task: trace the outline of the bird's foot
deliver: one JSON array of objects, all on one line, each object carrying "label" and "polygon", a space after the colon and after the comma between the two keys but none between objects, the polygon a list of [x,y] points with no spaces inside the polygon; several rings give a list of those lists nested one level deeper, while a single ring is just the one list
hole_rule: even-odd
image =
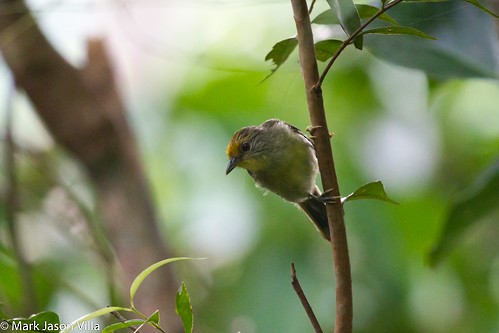
[{"label": "bird's foot", "polygon": [[330,190],[327,190],[320,195],[318,196],[314,196],[314,198],[324,203],[325,204],[333,204],[337,203],[341,201],[341,196],[334,196],[332,195],[333,189],[328,189]]},{"label": "bird's foot", "polygon": [[[317,136],[315,134],[315,132],[319,129],[323,127],[321,126],[313,126],[311,125],[307,127],[306,130],[310,135],[310,138],[314,141]],[[334,133],[329,133],[329,138],[332,138],[334,135]]]}]

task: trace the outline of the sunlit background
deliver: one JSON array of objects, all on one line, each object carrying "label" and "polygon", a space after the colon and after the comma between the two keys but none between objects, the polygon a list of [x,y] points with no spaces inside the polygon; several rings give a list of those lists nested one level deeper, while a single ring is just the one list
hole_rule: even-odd
[{"label": "sunlit background", "polygon": [[[160,215],[164,237],[178,255],[209,258],[202,262],[177,264],[179,278],[186,281],[193,303],[196,332],[311,332],[311,326],[290,284],[290,263],[295,262],[300,281],[325,331],[330,331],[334,320],[334,284],[331,250],[302,213],[273,194],[265,195],[241,169],[225,177],[225,148],[230,136],[240,127],[257,124],[275,116],[304,129],[310,124],[296,51],[274,75],[262,82],[274,66],[263,59],[275,43],[296,33],[289,1],[144,0],[140,1],[51,1],[33,0],[28,2],[51,43],[75,66],[85,63],[87,38],[105,38],[115,71],[116,79],[138,141]],[[366,51],[347,50],[326,80],[324,92],[341,192],[346,195],[369,181],[382,180],[387,191],[400,205],[372,201],[354,202],[345,207],[351,258],[354,296],[355,332],[499,332],[499,230],[496,221],[486,221],[471,229],[444,263],[433,269],[428,266],[428,254],[442,229],[449,203],[498,157],[499,148],[499,82],[491,79],[468,79],[434,80],[421,71],[398,66],[375,57]],[[104,276],[98,260],[79,232],[80,217],[70,208],[75,205],[60,188],[70,187],[79,201],[94,208],[93,193],[80,167],[56,146],[21,92],[15,95],[14,139],[26,153],[19,164],[23,198],[20,220],[26,231],[24,242],[29,260],[56,278],[46,286],[46,308],[59,313],[64,323],[107,304]],[[0,299],[10,299],[12,309],[16,308],[15,264],[2,254]],[[1,64],[0,101],[6,101],[12,84],[6,67]],[[4,132],[5,117],[2,112],[0,123]],[[317,14],[328,4],[318,3]]]}]

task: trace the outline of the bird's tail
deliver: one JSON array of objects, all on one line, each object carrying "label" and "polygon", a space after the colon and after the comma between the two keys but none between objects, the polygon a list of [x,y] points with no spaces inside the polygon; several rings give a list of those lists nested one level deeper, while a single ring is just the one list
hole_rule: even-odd
[{"label": "bird's tail", "polygon": [[298,205],[306,214],[314,224],[320,232],[324,238],[330,241],[330,234],[328,221],[327,217],[326,206],[320,199],[315,197],[312,197],[302,202],[298,203]]}]

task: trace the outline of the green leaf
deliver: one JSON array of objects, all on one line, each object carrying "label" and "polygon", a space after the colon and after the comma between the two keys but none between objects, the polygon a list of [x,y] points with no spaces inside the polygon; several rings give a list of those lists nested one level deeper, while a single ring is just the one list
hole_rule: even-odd
[{"label": "green leaf", "polygon": [[[315,24],[326,25],[331,25],[340,24],[338,19],[332,10],[326,10],[318,15],[313,19],[311,23]],[[357,10],[361,19],[369,19],[380,10],[376,7],[362,4],[356,4]],[[398,25],[397,21],[390,16],[386,13],[382,13],[378,18],[394,25]]]},{"label": "green leaf", "polygon": [[143,325],[147,322],[146,321],[142,319],[130,319],[132,320],[127,320],[124,322],[120,322],[111,324],[107,326],[103,329],[101,333],[110,333],[121,329],[128,328],[132,326],[138,326]]},{"label": "green leaf", "polygon": [[45,311],[32,315],[28,318],[17,318],[6,320],[6,322],[10,324],[11,331],[36,332],[59,333],[60,322],[59,317],[55,312]]},{"label": "green leaf", "polygon": [[312,24],[329,25],[333,25],[340,24],[339,20],[335,14],[332,10],[326,10],[315,17],[311,22]]},{"label": "green leaf", "polygon": [[60,333],[66,333],[71,331],[76,328],[80,325],[90,320],[110,313],[116,311],[122,311],[133,312],[133,310],[128,308],[120,307],[106,307],[101,309],[100,309],[83,316],[77,319],[70,324],[65,327]]},{"label": "green leaf", "polygon": [[430,266],[434,266],[442,261],[442,260],[455,246],[459,239],[461,239],[465,232],[469,227],[489,218],[493,221],[499,221],[499,160],[496,160],[493,165],[480,175],[461,197],[457,198],[450,207],[441,233],[437,242],[430,252],[429,257]]},{"label": "green leaf", "polygon": [[341,199],[342,203],[349,201],[357,200],[372,199],[384,201],[389,202],[394,204],[398,204],[397,202],[389,198],[386,193],[383,185],[381,181],[375,181],[377,182],[372,182],[362,186],[352,193]]},{"label": "green leaf", "polygon": [[339,40],[325,40],[319,42],[315,44],[316,56],[318,60],[323,62],[327,60],[332,57],[335,53],[341,46],[343,42]]},{"label": "green leaf", "polygon": [[[359,14],[352,0],[327,0],[332,10],[338,19],[342,28],[348,36],[352,35],[361,25]],[[362,50],[363,44],[363,40],[362,36],[358,36],[360,37],[355,38],[354,43],[355,47]]]},{"label": "green leaf", "polygon": [[414,28],[408,27],[403,27],[395,26],[393,27],[385,27],[366,30],[361,33],[362,35],[367,34],[376,34],[399,35],[410,35],[420,37],[422,38],[435,40],[436,38],[433,37],[426,34],[425,33]]},{"label": "green leaf", "polygon": [[158,310],[157,310],[148,318],[147,322],[149,322],[153,323],[157,325],[159,325],[160,319],[160,315]]},{"label": "green leaf", "polygon": [[193,317],[191,301],[184,282],[182,282],[181,286],[178,291],[176,297],[176,312],[182,320],[184,327],[186,333],[192,333],[193,327],[193,321],[194,321]]},{"label": "green leaf", "polygon": [[159,268],[169,263],[182,260],[199,260],[203,258],[175,257],[177,258],[171,258],[163,260],[151,265],[141,272],[134,280],[131,285],[130,290],[130,303],[133,309],[134,307],[134,298],[137,291],[140,286],[145,279],[153,272]]},{"label": "green leaf", "polygon": [[150,317],[145,320],[143,319],[133,319],[120,322],[109,325],[101,332],[108,333],[116,331],[124,328],[128,328],[132,326],[136,326],[134,329],[139,332],[144,325],[148,324],[156,328],[160,327],[159,326],[159,318],[160,318],[158,309]]},{"label": "green leaf", "polygon": [[496,18],[499,18],[499,15],[493,12],[481,4],[480,4],[478,0],[464,0],[467,2],[473,5],[492,16]]},{"label": "green leaf", "polygon": [[400,66],[423,70],[433,78],[440,79],[445,79],[459,77],[465,78],[476,77],[491,78],[498,79],[498,74],[492,69],[487,67],[486,63],[480,63],[471,57],[436,42],[428,43],[428,41],[423,39],[411,41],[404,36],[394,36],[389,39],[382,36],[372,35],[366,42],[367,46],[374,55],[386,61],[389,61]]},{"label": "green leaf", "polygon": [[[368,5],[362,4],[356,4],[356,7],[358,12],[361,19],[368,19],[375,15],[380,9],[376,7]],[[378,17],[378,19],[380,19],[390,23],[394,25],[398,25],[397,21],[385,12]]]},{"label": "green leaf", "polygon": [[268,78],[286,61],[289,56],[294,50],[298,44],[298,41],[296,37],[285,39],[275,44],[270,52],[265,56],[265,61],[271,60],[276,66],[271,72],[264,80]]},{"label": "green leaf", "polygon": [[422,1],[414,2],[405,1],[390,10],[390,15],[394,18],[403,26],[410,26],[437,38],[437,40],[431,40],[420,38],[413,38],[402,35],[394,35],[389,38],[385,36],[376,34],[365,37],[365,46],[377,57],[395,64],[424,71],[433,79],[439,80],[453,78],[492,78],[497,79],[499,75],[497,57],[494,56],[499,46],[493,17],[477,9],[474,6],[463,1],[452,1],[427,3]]},{"label": "green leaf", "polygon": [[42,312],[30,317],[32,321],[40,324],[40,326],[45,325],[46,329],[45,331],[48,332],[59,332],[59,326],[60,322],[59,317],[56,313],[48,311],[44,311],[46,312]]}]

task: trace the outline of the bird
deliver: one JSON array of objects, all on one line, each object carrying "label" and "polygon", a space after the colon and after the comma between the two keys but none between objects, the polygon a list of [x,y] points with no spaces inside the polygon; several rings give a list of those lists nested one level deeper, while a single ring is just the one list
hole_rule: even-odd
[{"label": "bird", "polygon": [[314,142],[296,127],[278,119],[269,119],[260,125],[244,127],[238,130],[232,137],[226,149],[226,153],[229,160],[226,170],[226,176],[237,167],[245,169],[254,180],[257,186],[272,192],[286,200],[297,205],[309,218],[324,238],[330,242],[330,235],[325,203],[331,200],[327,193],[322,193],[316,183],[316,178],[319,171]]}]

